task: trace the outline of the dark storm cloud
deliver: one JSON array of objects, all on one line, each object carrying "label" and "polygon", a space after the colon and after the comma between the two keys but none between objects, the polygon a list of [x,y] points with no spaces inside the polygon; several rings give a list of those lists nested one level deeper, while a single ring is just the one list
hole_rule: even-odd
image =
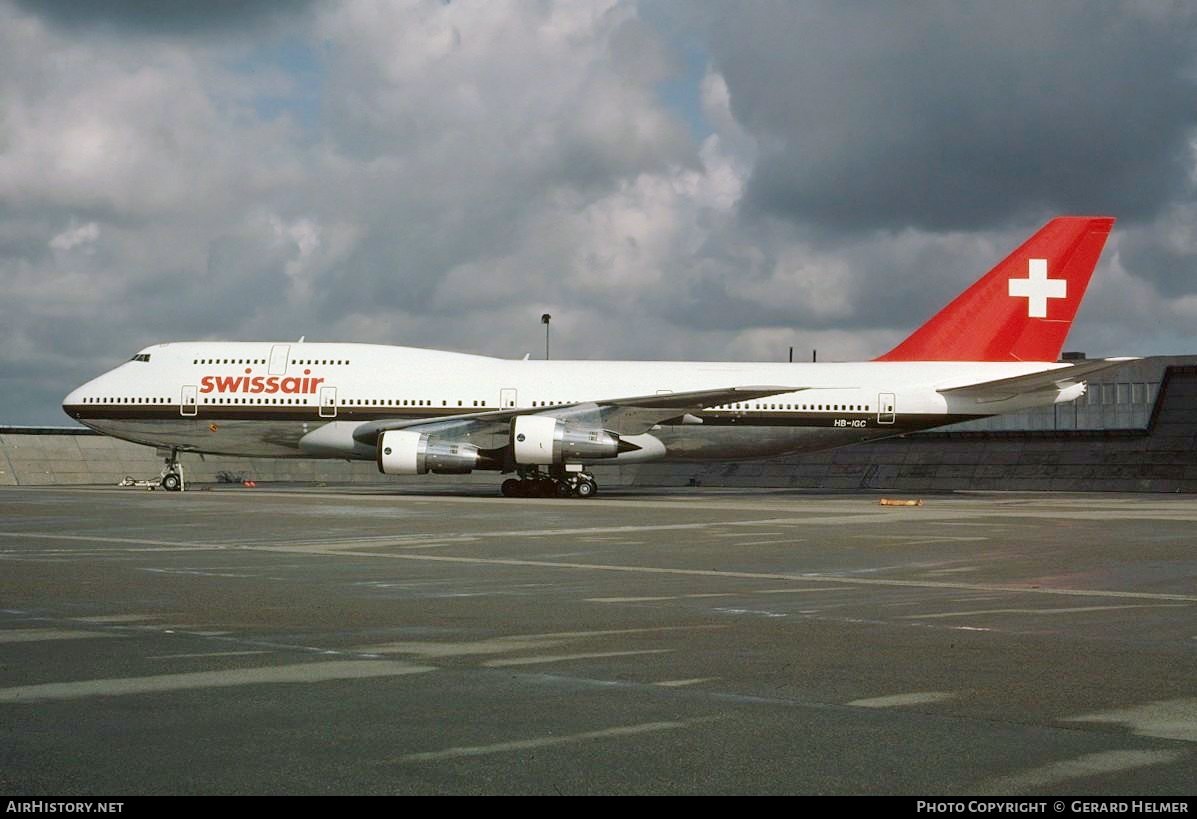
[{"label": "dark storm cloud", "polygon": [[310,4],[307,0],[283,0],[276,2],[261,0],[206,0],[194,2],[190,0],[104,0],[98,3],[87,0],[16,0],[18,6],[54,25],[67,29],[97,28],[151,34],[192,34],[215,33],[252,28],[269,23],[281,17],[294,15]]},{"label": "dark storm cloud", "polygon": [[1152,226],[1129,233],[1119,245],[1121,260],[1126,269],[1134,272],[1137,277],[1148,282],[1158,294],[1168,299],[1197,294],[1197,248],[1190,243],[1180,244],[1167,240],[1167,226]]},{"label": "dark storm cloud", "polygon": [[1185,6],[1069,2],[777,3],[724,4],[710,34],[715,67],[727,78],[734,115],[762,146],[745,198],[746,213],[765,212],[791,220],[855,231],[876,228],[974,229],[1028,215],[1058,211],[1115,213],[1124,219],[1150,219],[1165,204],[1190,188],[1188,142],[1197,116],[1193,60],[1197,17]]}]

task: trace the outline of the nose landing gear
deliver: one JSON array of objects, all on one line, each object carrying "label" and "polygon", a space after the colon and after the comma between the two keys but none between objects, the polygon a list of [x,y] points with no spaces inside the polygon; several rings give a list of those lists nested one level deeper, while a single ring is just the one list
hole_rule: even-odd
[{"label": "nose landing gear", "polygon": [[151,490],[161,488],[167,491],[182,491],[185,487],[182,465],[178,461],[178,449],[172,448],[161,473],[157,479],[141,480],[128,476],[121,481],[119,486],[145,488]]},{"label": "nose landing gear", "polygon": [[181,472],[168,472],[162,476],[160,484],[165,491],[181,491],[183,487],[183,481]]},{"label": "nose landing gear", "polygon": [[178,449],[172,448],[165,464],[161,477],[160,483],[163,489],[167,491],[183,491],[184,485],[182,465],[178,461]]}]

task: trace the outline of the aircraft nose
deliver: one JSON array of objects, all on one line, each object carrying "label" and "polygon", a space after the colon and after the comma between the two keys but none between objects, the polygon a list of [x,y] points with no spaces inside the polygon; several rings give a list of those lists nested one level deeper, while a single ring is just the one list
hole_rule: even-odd
[{"label": "aircraft nose", "polygon": [[77,418],[77,410],[75,409],[81,401],[83,388],[80,387],[73,390],[64,397],[61,405],[64,412],[69,416],[73,418]]},{"label": "aircraft nose", "polygon": [[96,394],[95,383],[98,379],[93,379],[76,388],[66,395],[62,401],[62,409],[69,417],[78,420],[81,414],[81,407],[84,405],[86,396]]}]

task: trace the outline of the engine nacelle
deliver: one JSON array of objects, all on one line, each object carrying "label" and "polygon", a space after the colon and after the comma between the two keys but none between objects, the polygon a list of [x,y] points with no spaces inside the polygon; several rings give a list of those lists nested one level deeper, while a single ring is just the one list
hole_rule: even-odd
[{"label": "engine nacelle", "polygon": [[512,423],[512,440],[514,459],[517,464],[538,465],[560,464],[567,461],[574,462],[617,457],[620,449],[619,436],[612,432],[597,428],[572,425],[556,418],[536,415],[517,416]]},{"label": "engine nacelle", "polygon": [[424,474],[430,472],[442,474],[467,474],[478,466],[479,455],[477,446],[435,438],[425,433],[407,430],[388,430],[378,436],[376,458],[379,471],[385,474],[409,475]]}]

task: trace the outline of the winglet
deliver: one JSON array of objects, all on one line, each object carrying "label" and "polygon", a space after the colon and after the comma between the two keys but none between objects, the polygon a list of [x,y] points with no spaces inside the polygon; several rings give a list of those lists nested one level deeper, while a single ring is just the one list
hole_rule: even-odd
[{"label": "winglet", "polygon": [[1050,221],[1026,242],[891,351],[880,357],[878,361],[1057,361],[1072,322],[1115,219],[1111,217],[1062,216]]}]

